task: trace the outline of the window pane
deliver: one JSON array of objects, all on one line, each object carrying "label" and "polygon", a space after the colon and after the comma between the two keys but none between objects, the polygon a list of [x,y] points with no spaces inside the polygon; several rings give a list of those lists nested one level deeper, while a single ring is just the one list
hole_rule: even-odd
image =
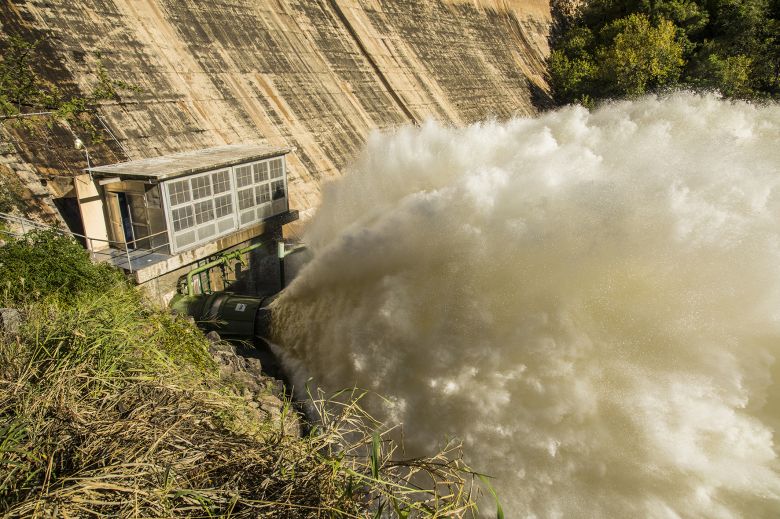
[{"label": "window pane", "polygon": [[194,224],[193,211],[192,206],[186,206],[181,208],[173,209],[172,216],[175,233],[176,232],[192,227]]},{"label": "window pane", "polygon": [[211,196],[211,191],[210,178],[207,174],[206,176],[197,177],[191,179],[192,190],[194,199],[201,199],[206,197]]},{"label": "window pane", "polygon": [[238,192],[238,197],[239,209],[242,210],[255,206],[254,193],[254,189],[250,188]]},{"label": "window pane", "polygon": [[253,177],[252,170],[251,166],[242,166],[234,168],[236,172],[237,186],[238,188],[249,186],[253,181]]},{"label": "window pane", "polygon": [[184,247],[194,243],[196,239],[196,235],[194,230],[180,234],[175,237],[175,242],[177,247]]},{"label": "window pane", "polygon": [[267,202],[271,201],[269,186],[268,184],[264,184],[256,187],[256,202],[258,205]]},{"label": "window pane", "polygon": [[268,166],[268,162],[260,162],[253,165],[254,171],[254,182],[257,183],[269,180]]},{"label": "window pane", "polygon": [[209,225],[205,225],[198,228],[198,236],[199,240],[207,239],[214,235],[216,231],[216,227],[213,223]]},{"label": "window pane", "polygon": [[284,180],[276,181],[271,183],[271,187],[273,194],[273,200],[281,199],[285,197]]},{"label": "window pane", "polygon": [[247,211],[240,214],[240,224],[242,225],[250,223],[254,221],[255,219],[255,211]]},{"label": "window pane", "polygon": [[197,223],[200,224],[208,222],[214,220],[214,215],[213,204],[212,200],[206,200],[208,201],[198,202],[195,205],[195,215]]},{"label": "window pane", "polygon": [[282,177],[283,173],[282,168],[282,159],[275,159],[269,162],[270,168],[270,178],[277,178]]},{"label": "window pane", "polygon": [[213,190],[214,194],[222,193],[230,190],[230,177],[229,170],[224,170],[211,174],[212,180]]},{"label": "window pane", "polygon": [[215,198],[216,213],[216,217],[219,218],[229,215],[233,212],[232,205],[232,198],[230,194],[228,194]]},{"label": "window pane", "polygon": [[178,205],[190,201],[190,189],[188,180],[181,180],[183,181],[171,182],[169,185],[169,199],[171,206]]}]

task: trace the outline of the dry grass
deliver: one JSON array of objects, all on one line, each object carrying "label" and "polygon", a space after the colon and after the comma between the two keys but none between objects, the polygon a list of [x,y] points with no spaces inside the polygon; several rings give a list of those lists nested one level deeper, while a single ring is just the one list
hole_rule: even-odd
[{"label": "dry grass", "polygon": [[319,425],[302,439],[285,430],[288,420],[268,421],[229,382],[220,378],[201,333],[187,322],[145,307],[135,291],[120,283],[114,290],[86,294],[66,303],[41,299],[23,306],[26,324],[18,334],[0,337],[0,517],[281,517],[463,517],[474,512],[471,475],[459,457],[457,445],[430,459],[397,461],[397,448],[385,438],[380,425],[360,408],[361,393],[334,401],[317,397],[313,407],[320,414]]}]

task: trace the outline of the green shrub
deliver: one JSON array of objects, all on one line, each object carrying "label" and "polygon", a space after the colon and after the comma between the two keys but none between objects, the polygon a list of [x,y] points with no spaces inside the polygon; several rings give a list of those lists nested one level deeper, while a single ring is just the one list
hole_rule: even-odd
[{"label": "green shrub", "polygon": [[126,284],[123,274],[116,268],[107,264],[93,264],[84,248],[72,238],[50,231],[33,231],[18,239],[12,239],[0,248],[0,303],[6,306],[17,306],[46,297],[52,297],[65,301],[70,301],[81,294],[106,292],[117,285]]},{"label": "green shrub", "polygon": [[612,93],[619,95],[640,95],[651,89],[656,89],[677,83],[683,63],[682,57],[683,47],[676,39],[676,31],[673,23],[662,19],[654,27],[647,16],[640,14],[632,14],[625,18],[618,19],[603,30],[616,33],[611,44],[601,49],[597,53],[600,69],[599,73],[603,81],[611,87]]}]

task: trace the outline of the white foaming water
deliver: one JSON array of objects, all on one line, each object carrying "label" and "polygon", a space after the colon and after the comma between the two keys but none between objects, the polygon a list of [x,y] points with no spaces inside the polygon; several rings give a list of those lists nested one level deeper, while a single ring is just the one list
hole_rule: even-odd
[{"label": "white foaming water", "polygon": [[780,512],[780,468],[773,436],[780,422],[780,109],[724,102],[712,96],[678,95],[611,104],[591,113],[577,106],[537,117],[451,130],[432,123],[386,135],[374,135],[350,175],[328,187],[307,238],[315,257],[277,303],[275,327],[284,346],[324,388],[338,389],[356,384],[389,397],[378,411],[390,421],[403,423],[408,454],[434,451],[444,437],[461,437],[471,467],[497,477],[495,484],[509,517],[777,517]]}]

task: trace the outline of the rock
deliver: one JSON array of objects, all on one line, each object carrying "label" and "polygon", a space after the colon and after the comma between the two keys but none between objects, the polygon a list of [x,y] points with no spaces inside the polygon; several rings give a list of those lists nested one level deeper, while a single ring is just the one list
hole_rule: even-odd
[{"label": "rock", "polygon": [[0,308],[0,332],[10,335],[18,333],[21,323],[21,316],[18,310],[11,308]]},{"label": "rock", "polygon": [[221,339],[220,335],[215,331],[209,331],[205,336],[207,340],[213,344],[220,343]]},{"label": "rock", "polygon": [[234,346],[229,343],[225,342],[218,342],[212,343],[209,347],[209,352],[213,355],[225,354],[226,356],[236,355],[236,350]]},{"label": "rock", "polygon": [[262,365],[259,359],[253,358],[244,358],[247,366],[247,370],[254,375],[258,376],[262,376]]},{"label": "rock", "polygon": [[211,342],[209,351],[219,366],[220,376],[232,379],[242,388],[242,396],[251,410],[260,414],[257,419],[270,420],[286,434],[301,436],[301,426],[298,414],[291,410],[285,411],[285,388],[282,381],[269,377],[262,373],[262,365],[259,359],[239,355],[235,347],[229,343],[221,341],[216,333],[210,332],[207,336]]}]

